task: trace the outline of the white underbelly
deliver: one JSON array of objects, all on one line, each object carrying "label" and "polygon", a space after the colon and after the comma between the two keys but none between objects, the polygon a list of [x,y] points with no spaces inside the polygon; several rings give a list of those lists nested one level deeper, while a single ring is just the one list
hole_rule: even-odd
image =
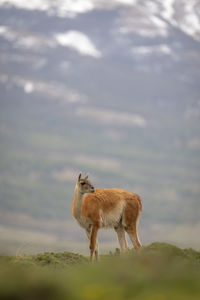
[{"label": "white underbelly", "polygon": [[117,207],[108,213],[104,213],[102,210],[100,211],[101,221],[101,227],[109,228],[110,227],[114,227],[118,226],[118,225],[121,220],[123,212],[125,202],[121,202]]}]

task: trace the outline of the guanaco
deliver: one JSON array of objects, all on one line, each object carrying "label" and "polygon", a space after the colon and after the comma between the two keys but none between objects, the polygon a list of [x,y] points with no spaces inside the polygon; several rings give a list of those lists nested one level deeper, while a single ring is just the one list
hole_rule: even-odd
[{"label": "guanaco", "polygon": [[93,261],[94,254],[97,261],[98,259],[98,248],[97,233],[100,228],[112,228],[116,231],[121,252],[127,251],[128,247],[125,236],[125,232],[127,232],[134,247],[136,249],[141,247],[137,232],[138,219],[142,210],[142,204],[141,199],[138,195],[119,188],[104,189],[94,188],[90,181],[88,179],[88,174],[85,178],[81,178],[81,174],[80,172],[75,188],[72,203],[72,216],[74,217],[81,227],[85,229],[87,236],[90,242],[90,260]]}]

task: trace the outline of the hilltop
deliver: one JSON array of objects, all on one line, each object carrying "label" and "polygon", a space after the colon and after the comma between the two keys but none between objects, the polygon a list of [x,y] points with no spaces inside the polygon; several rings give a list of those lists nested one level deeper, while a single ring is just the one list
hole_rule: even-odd
[{"label": "hilltop", "polygon": [[62,253],[47,253],[29,256],[25,255],[21,257],[1,257],[0,280],[0,298],[5,300],[10,299],[100,299],[162,299],[199,299],[200,293],[199,279],[200,273],[200,252],[192,249],[181,249],[173,245],[158,242],[144,247],[138,252],[131,250],[127,254],[120,256],[118,251],[101,257],[100,263],[89,264],[89,259],[81,255],[66,252]]}]

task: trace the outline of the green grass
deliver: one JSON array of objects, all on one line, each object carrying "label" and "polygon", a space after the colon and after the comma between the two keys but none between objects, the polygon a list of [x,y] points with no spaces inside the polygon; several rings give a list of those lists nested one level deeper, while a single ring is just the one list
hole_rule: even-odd
[{"label": "green grass", "polygon": [[21,257],[20,256],[15,258],[14,263],[21,265],[29,265],[41,267],[49,267],[47,266],[63,268],[69,266],[71,266],[79,264],[86,262],[88,262],[88,259],[81,255],[69,252],[58,253],[50,252],[40,253],[42,254],[32,255],[25,255]]},{"label": "green grass", "polygon": [[18,257],[14,257],[2,256],[0,260],[0,299],[73,299],[93,300],[98,299],[140,299],[145,300],[186,299],[191,300],[200,298],[200,252],[192,249],[181,249],[173,245],[162,243],[152,243],[151,245],[145,246],[138,252],[132,250],[124,255],[119,255],[119,251],[102,256],[99,263],[90,264],[88,258],[77,254],[67,252],[61,253],[47,253],[35,255],[26,255]]}]

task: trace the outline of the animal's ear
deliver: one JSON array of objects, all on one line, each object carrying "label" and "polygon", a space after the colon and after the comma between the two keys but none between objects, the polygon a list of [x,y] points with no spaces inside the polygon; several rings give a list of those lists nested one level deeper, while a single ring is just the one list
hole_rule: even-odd
[{"label": "animal's ear", "polygon": [[80,181],[82,173],[79,173],[78,179],[78,183]]},{"label": "animal's ear", "polygon": [[85,180],[87,180],[89,176],[89,174],[87,174],[85,178]]}]

